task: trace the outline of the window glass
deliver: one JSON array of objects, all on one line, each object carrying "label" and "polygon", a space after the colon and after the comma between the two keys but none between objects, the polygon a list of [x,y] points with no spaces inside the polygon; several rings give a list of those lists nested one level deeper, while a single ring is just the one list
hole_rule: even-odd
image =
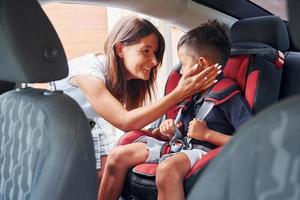
[{"label": "window glass", "polygon": [[88,53],[104,52],[103,51],[104,40],[107,36],[108,32],[107,15],[107,10],[103,7],[86,5],[72,4],[50,3],[44,5],[43,8],[48,17],[52,23],[58,34],[64,47],[68,60]]},{"label": "window glass", "polygon": [[280,17],[284,20],[288,20],[287,5],[287,1],[285,0],[251,0],[251,2],[252,2],[263,8],[273,14]]},{"label": "window glass", "polygon": [[126,15],[137,15],[147,19],[153,23],[158,28],[165,38],[166,44],[166,50],[164,56],[163,65],[160,69],[157,82],[158,88],[158,97],[162,96],[163,94],[166,78],[173,67],[178,61],[176,49],[178,40],[183,34],[183,32],[169,24],[155,18],[136,13],[131,11],[114,8],[110,8],[92,5],[71,4],[55,3],[43,4],[43,8],[52,23],[58,34],[64,47],[68,60],[81,56],[88,53],[103,53],[104,43],[109,31],[118,19]]}]

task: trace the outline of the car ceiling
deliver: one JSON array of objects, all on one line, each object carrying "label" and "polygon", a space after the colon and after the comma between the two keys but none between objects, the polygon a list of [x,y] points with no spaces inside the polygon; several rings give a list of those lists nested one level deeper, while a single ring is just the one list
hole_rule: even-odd
[{"label": "car ceiling", "polygon": [[271,15],[271,13],[251,2],[246,0],[237,0],[231,1],[233,0],[194,0],[194,1],[225,13],[235,18],[240,19],[253,17]]},{"label": "car ceiling", "polygon": [[[216,10],[215,10],[191,0],[129,0],[123,1],[125,0],[39,0],[40,3],[43,4],[54,2],[84,4],[105,6],[114,7],[131,10],[136,12],[141,13],[161,19],[167,22],[176,26],[184,31],[192,28],[197,26],[204,21],[208,19],[217,19],[230,26],[234,23],[237,19]],[[196,20],[190,20],[192,19],[198,19]]]},{"label": "car ceiling", "polygon": [[42,4],[54,2],[96,5],[114,7],[131,10],[136,12],[141,13],[161,19],[170,23],[185,31],[197,26],[204,21],[208,19],[217,19],[228,25],[229,27],[237,20],[250,17],[270,15],[269,12],[247,0],[172,0],[100,0],[38,0]]}]

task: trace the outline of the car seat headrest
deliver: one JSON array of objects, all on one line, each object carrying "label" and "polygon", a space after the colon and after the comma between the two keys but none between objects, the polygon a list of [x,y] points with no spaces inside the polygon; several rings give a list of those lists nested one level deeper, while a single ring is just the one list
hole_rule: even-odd
[{"label": "car seat headrest", "polygon": [[1,21],[0,26],[0,80],[7,81],[24,83],[47,82],[62,79],[68,75],[68,68],[66,56],[58,36],[51,23],[36,0],[28,0],[24,1],[14,0],[0,0],[0,17]]},{"label": "car seat headrest", "polygon": [[279,50],[284,51],[289,49],[289,38],[287,29],[285,23],[279,17],[275,16],[262,16],[264,17],[259,17],[244,19],[237,21],[231,28],[230,34],[232,43],[249,42],[256,42],[265,43]]}]

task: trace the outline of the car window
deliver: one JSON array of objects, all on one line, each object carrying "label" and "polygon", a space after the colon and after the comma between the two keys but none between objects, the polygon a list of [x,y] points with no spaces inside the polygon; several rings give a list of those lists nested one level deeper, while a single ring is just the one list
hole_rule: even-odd
[{"label": "car window", "polygon": [[287,4],[286,0],[249,0],[252,2],[263,8],[271,13],[280,17],[285,20],[288,20],[287,8]]},{"label": "car window", "polygon": [[163,94],[166,78],[174,66],[178,61],[176,49],[177,43],[179,39],[183,34],[184,32],[161,20],[151,17],[139,14],[131,11],[115,8],[111,8],[95,5],[69,4],[58,3],[49,3],[43,5],[43,9],[49,18],[57,32],[63,44],[68,60],[81,56],[88,53],[103,53],[104,42],[111,28],[118,19],[126,15],[138,15],[149,20],[158,28],[165,38],[166,44],[166,50],[164,56],[163,64],[158,75],[157,86],[158,84],[158,97],[162,96]]}]

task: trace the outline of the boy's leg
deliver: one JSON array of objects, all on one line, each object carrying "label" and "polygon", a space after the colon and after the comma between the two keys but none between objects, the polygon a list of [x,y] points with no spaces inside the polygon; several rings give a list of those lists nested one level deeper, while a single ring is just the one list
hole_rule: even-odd
[{"label": "boy's leg", "polygon": [[148,151],[145,143],[133,143],[128,145],[120,146],[114,148],[109,155],[105,166],[103,175],[100,187],[98,196],[98,200],[117,200],[121,194],[124,182],[124,179],[128,169],[138,164],[143,163],[147,160],[148,155]]},{"label": "boy's leg", "polygon": [[188,172],[194,164],[206,154],[206,152],[202,150],[198,149],[194,149],[190,150],[184,150],[178,153],[177,153],[161,162],[158,167],[156,177],[156,183],[158,191],[158,200],[165,200],[169,199],[176,200],[181,200],[185,199],[183,184],[184,179]]},{"label": "boy's leg", "polygon": [[186,154],[179,152],[181,153],[177,153],[171,157],[160,163],[157,169],[156,179],[156,183],[158,191],[158,200],[182,200],[185,198],[184,193],[183,184],[183,180],[187,173],[190,169],[191,168],[191,164],[189,159]]}]

